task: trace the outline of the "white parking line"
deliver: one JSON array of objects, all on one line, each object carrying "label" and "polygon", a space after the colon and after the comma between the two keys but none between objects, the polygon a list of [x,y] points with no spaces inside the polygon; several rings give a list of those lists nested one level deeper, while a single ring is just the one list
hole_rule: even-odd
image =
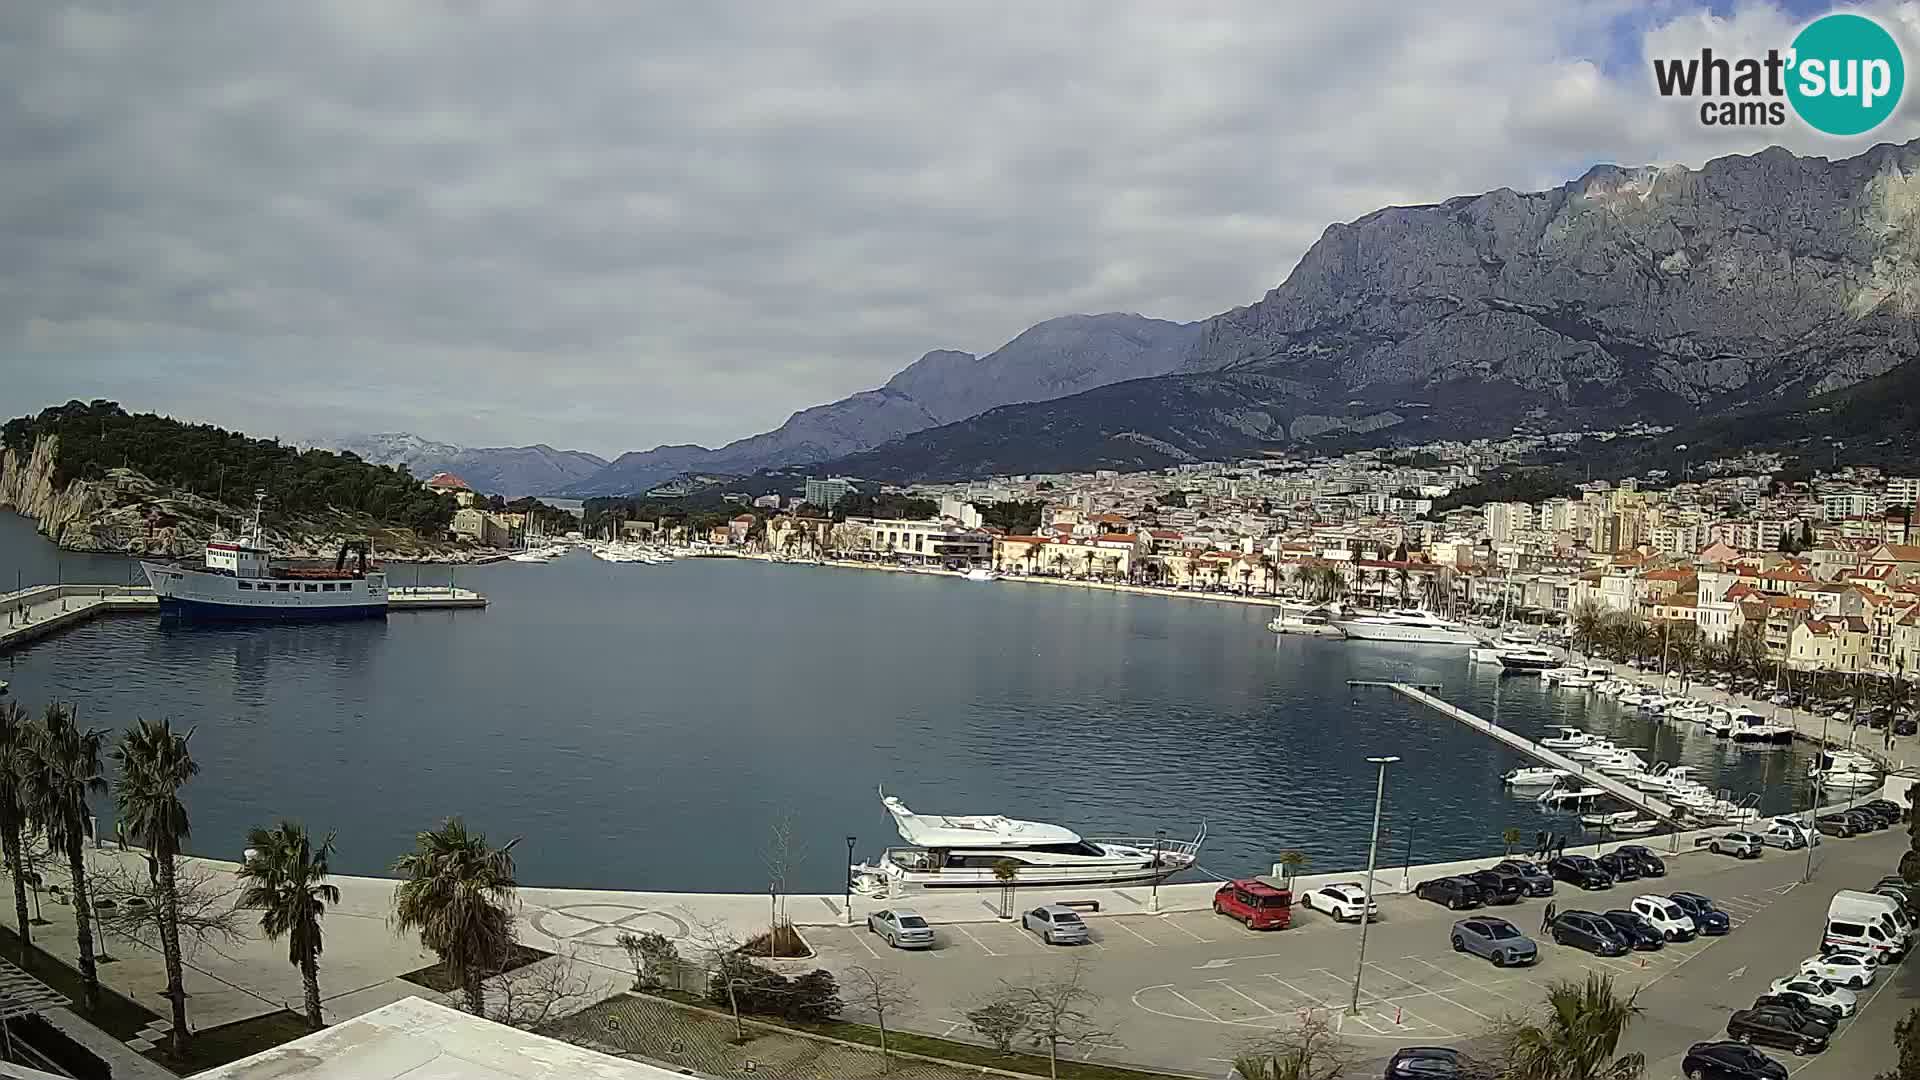
[{"label": "white parking line", "polygon": [[1217,1023],[1229,1023],[1185,996],[1175,989],[1168,987],[1167,992]]},{"label": "white parking line", "polygon": [[1317,1004],[1320,1008],[1333,1009],[1333,1005],[1317,995],[1310,994],[1275,974],[1268,973],[1263,976],[1269,978],[1305,1000]]},{"label": "white parking line", "polygon": [[1226,990],[1241,998],[1260,1010],[1269,1017],[1279,1015],[1264,1004],[1239,990],[1225,979],[1210,980],[1222,986]]},{"label": "white parking line", "polygon": [[995,951],[979,938],[973,934],[960,924],[953,924],[954,927],[980,947],[988,956],[996,956],[1005,955]]},{"label": "white parking line", "polygon": [[1202,937],[1171,918],[1165,919],[1165,925],[1171,926],[1199,942],[1204,943],[1212,943],[1213,939]]},{"label": "white parking line", "polygon": [[851,928],[846,928],[848,932],[863,949],[868,952],[869,956],[875,960],[879,959],[879,954],[869,945],[865,939],[866,935]]},{"label": "white parking line", "polygon": [[1116,926],[1137,938],[1149,946],[1157,947],[1158,943],[1135,930],[1124,921],[1116,919],[1111,921],[1112,925]]}]

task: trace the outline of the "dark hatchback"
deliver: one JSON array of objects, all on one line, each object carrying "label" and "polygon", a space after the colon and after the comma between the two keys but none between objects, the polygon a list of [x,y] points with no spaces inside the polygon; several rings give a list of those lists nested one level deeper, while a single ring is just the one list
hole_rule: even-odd
[{"label": "dark hatchback", "polygon": [[1557,857],[1548,864],[1547,870],[1556,881],[1566,882],[1588,890],[1608,889],[1613,883],[1612,877],[1592,859],[1586,856],[1574,855]]},{"label": "dark hatchback", "polygon": [[1830,1033],[1838,1028],[1841,1017],[1837,1009],[1815,1003],[1799,993],[1789,991],[1780,993],[1760,995],[1751,1006],[1756,1009],[1772,1007],[1786,1008],[1799,1013],[1802,1017],[1825,1026]]},{"label": "dark hatchback", "polygon": [[1638,868],[1642,877],[1665,877],[1667,870],[1664,861],[1645,845],[1634,844],[1621,846],[1613,854],[1632,861]]},{"label": "dark hatchback", "polygon": [[1815,826],[1818,831],[1825,834],[1844,838],[1853,836],[1860,831],[1856,823],[1839,813],[1834,813],[1818,816],[1815,820]]},{"label": "dark hatchback", "polygon": [[1637,860],[1616,852],[1602,855],[1592,861],[1616,882],[1638,881],[1642,876],[1642,870]]},{"label": "dark hatchback", "polygon": [[1562,913],[1554,919],[1550,927],[1550,934],[1556,944],[1567,945],[1601,956],[1620,956],[1630,952],[1630,944],[1607,919],[1597,913],[1575,910]]},{"label": "dark hatchback", "polygon": [[1521,880],[1528,895],[1536,897],[1552,896],[1554,892],[1554,879],[1537,864],[1526,860],[1510,859],[1495,865],[1494,870],[1513,874]]},{"label": "dark hatchback", "polygon": [[1803,1016],[1796,1010],[1775,1006],[1734,1011],[1727,1021],[1728,1035],[1741,1041],[1787,1049],[1800,1054],[1819,1052],[1826,1048],[1830,1033],[1825,1026]]},{"label": "dark hatchback", "polygon": [[1688,1049],[1682,1063],[1682,1075],[1695,1080],[1786,1080],[1790,1072],[1785,1066],[1750,1046],[1736,1041],[1714,1041],[1695,1044]]},{"label": "dark hatchback", "polygon": [[1699,893],[1683,891],[1669,895],[1669,899],[1676,904],[1692,918],[1701,936],[1718,936],[1728,934],[1731,928],[1730,917],[1715,906],[1711,899]]},{"label": "dark hatchback", "polygon": [[1488,906],[1504,905],[1518,903],[1526,894],[1525,884],[1517,875],[1502,872],[1496,869],[1487,869],[1474,872],[1465,876],[1480,887],[1484,901]]},{"label": "dark hatchback", "polygon": [[1640,951],[1657,951],[1664,948],[1666,942],[1663,934],[1644,917],[1624,909],[1607,910],[1602,915],[1629,944],[1634,949]]},{"label": "dark hatchback", "polygon": [[1485,897],[1479,885],[1470,879],[1457,875],[1420,882],[1415,889],[1415,895],[1422,899],[1441,904],[1452,910],[1461,910],[1479,907],[1485,903]]},{"label": "dark hatchback", "polygon": [[1385,1070],[1385,1080],[1492,1080],[1494,1074],[1490,1068],[1452,1048],[1415,1046],[1397,1050],[1389,1060]]}]

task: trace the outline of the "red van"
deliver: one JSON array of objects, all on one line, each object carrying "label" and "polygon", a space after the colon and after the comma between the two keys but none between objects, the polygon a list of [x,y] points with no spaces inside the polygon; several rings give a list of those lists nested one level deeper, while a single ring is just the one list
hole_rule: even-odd
[{"label": "red van", "polygon": [[1289,890],[1272,886],[1255,879],[1244,879],[1228,882],[1216,891],[1213,908],[1216,913],[1239,920],[1251,929],[1287,929],[1290,923],[1291,894]]}]

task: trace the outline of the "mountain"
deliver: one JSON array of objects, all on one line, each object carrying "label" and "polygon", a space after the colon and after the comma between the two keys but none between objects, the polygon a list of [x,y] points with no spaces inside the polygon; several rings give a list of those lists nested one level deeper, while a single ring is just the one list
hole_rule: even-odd
[{"label": "mountain", "polygon": [[1169,373],[1188,355],[1198,335],[1198,324],[1179,324],[1132,314],[1069,315],[1037,324],[985,357],[945,349],[927,353],[877,389],[797,412],[776,430],[734,441],[716,450],[690,445],[671,445],[622,455],[601,471],[571,486],[569,492],[586,495],[638,493],[684,472],[749,473],[775,466],[813,463],[853,454],[908,434],[970,417],[997,406],[1058,398],[1119,381]]},{"label": "mountain", "polygon": [[1530,193],[1501,190],[1424,206],[1388,208],[1328,229],[1281,284],[1256,303],[1204,320],[1175,372],[1035,404],[1011,405],[906,437],[821,467],[898,483],[1013,472],[1148,466],[1359,435],[1378,443],[1503,434],[1519,423],[1565,429],[1643,420],[1675,423],[1751,408],[1791,405],[1886,373],[1920,354],[1920,148],[1919,140],[1840,161],[1797,157],[1781,149],[1713,160],[1701,168],[1599,166],[1559,188]]},{"label": "mountain", "polygon": [[452,472],[476,490],[512,498],[558,493],[607,466],[605,459],[582,451],[563,451],[544,444],[522,447],[470,448],[428,440],[409,433],[386,433],[345,437],[333,441],[333,449],[351,452],[372,464],[405,466],[416,478],[425,479],[439,472]]}]

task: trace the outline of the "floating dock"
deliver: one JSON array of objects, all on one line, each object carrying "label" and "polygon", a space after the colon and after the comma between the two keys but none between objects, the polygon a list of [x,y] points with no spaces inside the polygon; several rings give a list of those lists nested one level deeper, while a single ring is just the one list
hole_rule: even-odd
[{"label": "floating dock", "polygon": [[[148,586],[68,584],[36,586],[0,595],[0,655],[55,632],[110,614],[158,615],[158,600]],[[389,613],[430,610],[486,608],[488,599],[476,591],[445,586],[409,586],[389,588]]]}]

